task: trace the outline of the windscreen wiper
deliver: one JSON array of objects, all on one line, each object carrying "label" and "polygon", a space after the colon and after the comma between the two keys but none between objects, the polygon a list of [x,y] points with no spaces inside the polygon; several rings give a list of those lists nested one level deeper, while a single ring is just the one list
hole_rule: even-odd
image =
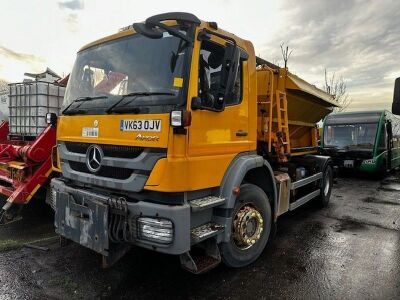
[{"label": "windscreen wiper", "polygon": [[170,34],[183,40],[191,44],[192,42],[192,40],[178,30],[172,27],[170,27],[160,22],[159,22],[154,25],[159,26],[157,27],[162,28]]},{"label": "windscreen wiper", "polygon": [[346,146],[346,149],[356,149],[360,147],[373,147],[373,144],[371,143],[362,143],[360,144],[354,144]]},{"label": "windscreen wiper", "polygon": [[325,148],[338,148],[338,146],[332,145],[324,145]]},{"label": "windscreen wiper", "polygon": [[174,96],[176,94],[169,92],[133,92],[122,96],[118,101],[109,107],[106,111],[106,113],[110,113],[117,107],[118,107],[121,102],[125,99],[129,97],[132,97],[132,99],[126,102],[125,102],[123,106],[125,106],[131,103],[137,99],[137,97],[142,96],[164,95],[166,95]]},{"label": "windscreen wiper", "polygon": [[[90,101],[98,99],[104,99],[108,98],[107,96],[103,95],[104,96],[100,96],[88,97],[90,96],[84,97],[79,97],[71,102],[62,112],[62,114],[70,114],[79,113],[83,110],[78,110],[78,109],[82,104],[84,102]],[[72,104],[77,103],[77,102],[81,102],[75,109],[69,112],[68,111]]]}]

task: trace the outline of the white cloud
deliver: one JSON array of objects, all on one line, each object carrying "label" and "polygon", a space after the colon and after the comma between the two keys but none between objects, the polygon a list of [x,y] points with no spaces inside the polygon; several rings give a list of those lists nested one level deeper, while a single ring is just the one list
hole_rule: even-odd
[{"label": "white cloud", "polygon": [[285,0],[282,10],[288,29],[283,29],[277,33],[272,42],[264,45],[263,52],[269,59],[280,59],[279,46],[280,41],[287,41],[294,51],[289,66],[299,74],[317,85],[322,86],[324,68],[341,75],[348,80],[348,89],[354,102],[348,109],[362,109],[365,102],[365,108],[389,108],[392,97],[394,79],[399,76],[398,63],[398,49],[400,49],[400,2],[391,0],[375,1],[340,0],[336,1],[303,1],[300,6],[297,0]]},{"label": "white cloud", "polygon": [[79,0],[72,0],[68,1],[62,1],[58,2],[60,9],[61,9],[80,10],[84,8],[84,2]]},{"label": "white cloud", "polygon": [[12,81],[20,81],[24,72],[39,70],[43,71],[47,65],[60,74],[67,74],[71,70],[76,51],[85,44],[109,34],[115,33],[118,29],[137,21],[141,21],[154,14],[171,11],[187,11],[195,14],[201,19],[218,22],[220,27],[254,43],[256,54],[274,62],[281,60],[279,44],[286,41],[294,51],[289,62],[290,70],[317,86],[322,86],[324,68],[343,76],[348,80],[348,89],[354,100],[351,109],[362,109],[365,102],[367,107],[381,108],[390,106],[392,96],[394,79],[399,74],[397,53],[400,48],[400,1],[392,0],[373,1],[347,0],[330,1],[312,0],[300,2],[296,0],[269,1],[263,0],[245,2],[241,1],[203,0],[200,4],[185,0],[153,1],[148,2],[127,0],[101,1],[97,0],[73,1],[33,0],[31,1],[0,1],[0,11],[8,11],[0,19],[2,31],[1,46],[14,52],[42,58],[33,64],[22,60],[17,63],[15,59],[2,55],[0,59],[0,77]]}]

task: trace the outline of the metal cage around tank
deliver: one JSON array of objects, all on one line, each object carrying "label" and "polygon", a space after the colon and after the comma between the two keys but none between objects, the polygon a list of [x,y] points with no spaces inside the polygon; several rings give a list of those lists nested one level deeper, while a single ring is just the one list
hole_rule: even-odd
[{"label": "metal cage around tank", "polygon": [[65,87],[56,83],[40,81],[16,83],[9,84],[9,132],[11,137],[25,139],[34,138],[40,134],[47,126],[46,121],[46,113],[54,113],[59,114],[65,91]]}]

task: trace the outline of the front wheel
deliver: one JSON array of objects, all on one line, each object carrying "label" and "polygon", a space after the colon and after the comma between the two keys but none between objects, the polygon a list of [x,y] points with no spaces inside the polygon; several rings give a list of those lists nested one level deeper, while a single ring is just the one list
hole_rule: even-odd
[{"label": "front wheel", "polygon": [[322,182],[320,189],[320,195],[318,199],[319,201],[320,206],[325,207],[328,205],[330,199],[333,183],[333,171],[331,166],[327,166],[324,171],[323,173]]},{"label": "front wheel", "polygon": [[236,268],[243,267],[252,263],[260,256],[266,245],[270,235],[272,222],[271,206],[268,198],[264,191],[256,185],[250,184],[243,184],[240,189],[240,194],[237,198],[232,217],[231,226],[231,236],[229,242],[219,244],[222,259],[225,265]]},{"label": "front wheel", "polygon": [[388,174],[388,166],[386,160],[383,160],[378,169],[378,171],[376,175],[376,178],[379,179],[384,179]]}]

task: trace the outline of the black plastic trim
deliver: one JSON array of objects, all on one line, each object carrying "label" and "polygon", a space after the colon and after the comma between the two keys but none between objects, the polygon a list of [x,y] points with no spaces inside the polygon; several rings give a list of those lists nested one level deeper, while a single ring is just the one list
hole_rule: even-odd
[{"label": "black plastic trim", "polygon": [[200,19],[198,18],[194,15],[190,13],[180,12],[168,12],[170,13],[165,13],[152,16],[146,19],[145,23],[153,24],[154,25],[158,25],[155,23],[158,23],[162,21],[170,20],[174,20],[179,21],[192,23],[196,25],[200,25],[201,23]]}]

